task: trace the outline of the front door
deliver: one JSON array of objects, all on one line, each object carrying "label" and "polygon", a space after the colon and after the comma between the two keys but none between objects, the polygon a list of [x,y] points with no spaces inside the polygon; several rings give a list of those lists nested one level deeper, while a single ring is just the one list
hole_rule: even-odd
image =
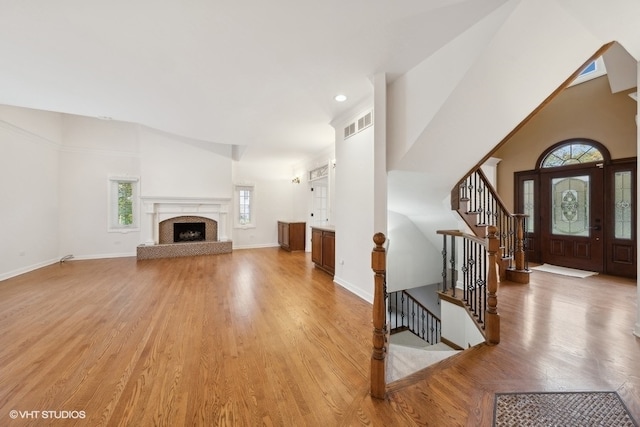
[{"label": "front door", "polygon": [[527,260],[537,263],[545,263],[621,276],[636,277],[637,255],[636,158],[611,159],[606,147],[593,140],[577,139],[564,141],[550,147],[539,157],[536,170],[515,172],[515,199],[517,212],[526,214],[525,245]]},{"label": "front door", "polygon": [[562,171],[550,169],[541,174],[540,227],[541,247],[540,247],[542,262],[567,267],[599,272],[604,272],[604,189],[602,164],[593,164],[580,168],[572,168]]}]

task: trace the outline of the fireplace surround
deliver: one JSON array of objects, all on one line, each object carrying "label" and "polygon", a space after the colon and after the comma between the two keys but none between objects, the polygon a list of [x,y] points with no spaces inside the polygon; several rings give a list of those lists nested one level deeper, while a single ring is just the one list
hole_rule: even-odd
[{"label": "fireplace surround", "polygon": [[[158,226],[159,231],[158,236],[158,244],[181,243],[186,243],[196,241],[210,241],[208,242],[218,241],[218,225],[217,221],[204,217],[189,215],[191,216],[181,216],[168,219],[160,222]],[[198,232],[200,232],[199,236],[194,235]],[[180,234],[184,234],[181,239]]]},{"label": "fireplace surround", "polygon": [[[228,253],[232,251],[232,241],[228,239],[229,231],[228,213],[231,199],[193,198],[161,197],[142,197],[143,206],[142,231],[145,243],[137,247],[137,259],[147,259],[186,256]],[[176,242],[174,238],[174,224],[204,223],[204,230],[200,230],[204,238],[200,240],[190,239]],[[198,230],[188,227],[185,236],[197,234]]]}]

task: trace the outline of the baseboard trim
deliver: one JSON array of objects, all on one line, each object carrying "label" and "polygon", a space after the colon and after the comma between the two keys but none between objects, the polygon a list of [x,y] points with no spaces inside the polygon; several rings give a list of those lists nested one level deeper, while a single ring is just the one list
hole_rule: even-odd
[{"label": "baseboard trim", "polygon": [[271,243],[267,244],[249,245],[233,245],[233,250],[253,249],[270,248],[274,247],[278,247],[280,246],[276,243]]},{"label": "baseboard trim", "polygon": [[455,350],[464,350],[464,348],[453,342],[444,337],[441,337],[439,341],[454,349]]},{"label": "baseboard trim", "polygon": [[342,279],[334,275],[334,283],[335,283],[373,305],[373,294],[367,292],[360,288],[359,288],[345,280]]},{"label": "baseboard trim", "polygon": [[6,273],[0,274],[0,282],[14,277],[19,276],[44,267],[54,264],[60,260],[56,258],[38,263],[28,266],[17,269]]}]

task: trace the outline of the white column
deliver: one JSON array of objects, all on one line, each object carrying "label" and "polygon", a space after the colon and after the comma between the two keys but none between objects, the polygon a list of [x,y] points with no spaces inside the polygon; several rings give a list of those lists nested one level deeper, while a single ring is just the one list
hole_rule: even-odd
[{"label": "white column", "polygon": [[145,245],[155,245],[155,224],[156,220],[155,215],[155,203],[145,203],[145,211],[143,229],[146,235],[146,238],[144,242]]},{"label": "white column", "polygon": [[219,212],[218,235],[218,241],[225,241],[230,240],[228,214],[229,209],[229,205],[224,203],[220,205]]}]

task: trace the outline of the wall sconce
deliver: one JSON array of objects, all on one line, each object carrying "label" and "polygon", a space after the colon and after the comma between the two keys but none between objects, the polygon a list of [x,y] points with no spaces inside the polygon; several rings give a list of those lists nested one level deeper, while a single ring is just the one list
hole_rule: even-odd
[{"label": "wall sconce", "polygon": [[300,184],[301,181],[299,177],[295,177],[292,181],[292,183],[296,184]]}]

